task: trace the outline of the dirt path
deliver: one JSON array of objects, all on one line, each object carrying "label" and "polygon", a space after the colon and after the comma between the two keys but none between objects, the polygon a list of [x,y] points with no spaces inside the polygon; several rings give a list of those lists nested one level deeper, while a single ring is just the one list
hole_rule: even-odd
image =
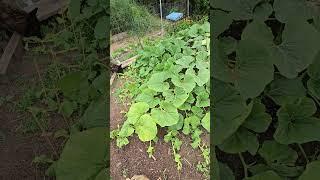
[{"label": "dirt path", "polygon": [[[125,177],[131,177],[135,175],[145,175],[152,180],[202,180],[206,178],[195,169],[198,161],[202,160],[199,150],[192,149],[189,137],[181,136],[183,142],[180,153],[182,157],[183,168],[181,172],[177,171],[171,150],[171,146],[167,143],[164,142],[163,137],[166,133],[162,131],[158,133],[159,140],[155,147],[154,159],[149,158],[147,153],[148,143],[142,143],[135,135],[129,139],[130,143],[121,149],[117,148],[115,141],[111,141],[111,147],[110,151],[111,155],[111,177],[116,180],[125,180]],[[125,119],[120,112],[126,109],[121,103],[118,103],[115,94],[115,90],[121,87],[121,81],[117,78],[112,86],[111,97],[111,113],[110,115],[111,119],[110,126],[111,130],[116,129],[119,124],[121,126]]]}]

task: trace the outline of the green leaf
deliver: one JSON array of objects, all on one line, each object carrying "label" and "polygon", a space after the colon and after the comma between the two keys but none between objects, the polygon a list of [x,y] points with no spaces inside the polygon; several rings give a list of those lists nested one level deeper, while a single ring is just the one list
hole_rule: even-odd
[{"label": "green leaf", "polygon": [[256,135],[248,131],[246,128],[240,127],[234,134],[225,140],[225,141],[221,144],[217,146],[223,151],[229,153],[234,153],[232,154],[244,152],[248,151],[249,152],[253,155],[255,155],[259,147],[259,143],[257,138]]},{"label": "green leaf", "polygon": [[80,72],[76,72],[70,73],[66,75],[61,79],[59,80],[57,85],[58,87],[62,92],[65,96],[70,97],[74,97],[75,92],[78,91],[79,91],[80,88],[79,88],[81,84],[83,81],[87,81],[86,74],[87,73],[82,72],[78,71]]},{"label": "green leaf", "polygon": [[163,82],[165,81],[169,78],[168,74],[165,72],[158,72],[160,73],[156,73],[152,74],[147,84],[148,84],[148,87],[153,90],[157,92],[163,92],[169,89],[169,83],[167,82]]},{"label": "green leaf", "polygon": [[273,12],[273,8],[269,2],[265,2],[258,4],[254,9],[254,11],[253,18],[257,20],[261,20],[263,21],[267,19],[268,19],[268,18],[271,14]]},{"label": "green leaf", "polygon": [[149,109],[149,105],[147,103],[143,102],[139,102],[137,103],[136,103],[132,105],[131,106],[127,114],[128,119],[126,120],[131,124],[135,124],[143,114],[145,114]]},{"label": "green leaf", "polygon": [[253,98],[258,96],[264,90],[265,86],[273,80],[273,76],[274,70],[272,63],[268,61],[269,57],[268,51],[262,46],[254,40],[243,40],[239,42],[239,47],[237,51],[237,55],[239,59],[237,60],[236,65],[236,70],[239,78],[235,81],[235,85],[243,96],[249,98]]},{"label": "green leaf", "polygon": [[307,71],[309,76],[313,79],[315,80],[319,80],[320,78],[320,51],[319,51],[312,64],[309,66]]},{"label": "green leaf", "polygon": [[182,58],[178,59],[175,63],[182,66],[183,68],[187,68],[190,67],[190,63],[196,60],[195,59],[193,56],[183,56]]},{"label": "green leaf", "polygon": [[201,107],[206,107],[210,106],[210,102],[209,95],[207,92],[203,92],[201,93],[196,97],[197,101],[196,102],[196,106]]},{"label": "green leaf", "polygon": [[264,141],[264,142],[260,150],[259,149],[259,154],[263,157],[268,164],[273,164],[273,163],[286,165],[290,166],[294,166],[298,156],[297,152],[292,149],[286,145],[280,144],[274,141]]},{"label": "green leaf", "polygon": [[215,106],[213,110],[213,120],[214,118],[213,125],[213,142],[217,145],[221,144],[221,143],[234,133],[235,133],[240,126],[245,120],[251,111],[252,105],[246,105],[245,101],[239,93],[230,85],[214,79],[213,81],[215,90],[213,95]]},{"label": "green leaf", "polygon": [[173,100],[173,105],[178,108],[183,105],[186,101],[188,99],[189,95],[188,93],[184,93],[186,92],[181,88],[177,87],[176,89],[175,87],[175,92]]},{"label": "green leaf", "polygon": [[172,78],[172,82],[175,86],[183,88],[186,93],[190,93],[194,88],[196,85],[195,81],[192,75],[188,74],[187,74],[183,76],[173,76]]},{"label": "green leaf", "polygon": [[320,99],[320,79],[317,80],[311,79],[309,81],[308,79],[307,85],[310,93],[318,99]]},{"label": "green leaf", "polygon": [[144,114],[146,115],[142,115],[136,123],[135,128],[140,140],[144,142],[153,140],[156,137],[157,133],[157,127],[155,121],[149,114]]},{"label": "green leaf", "polygon": [[229,167],[229,166],[223,163],[220,163],[219,161],[219,171],[220,171],[219,175],[224,178],[222,179],[225,180],[235,180],[235,177],[232,171]]},{"label": "green leaf", "polygon": [[89,106],[84,113],[80,120],[80,124],[85,128],[90,129],[88,128],[101,127],[106,127],[107,125],[108,118],[107,109],[107,102],[106,98],[103,97],[98,100],[94,101],[91,102]]},{"label": "green leaf", "polygon": [[[95,128],[74,134],[70,138],[66,144],[60,156],[60,159],[56,163],[55,171],[57,180],[68,180],[72,179],[83,180],[92,179],[96,180],[97,177],[99,177],[98,174],[105,170],[107,164],[106,160],[108,147],[106,142],[107,136],[107,128]],[[109,177],[103,177],[106,179]]]},{"label": "green leaf", "polygon": [[129,121],[125,121],[124,125],[122,126],[120,132],[119,130],[118,136],[121,138],[123,138],[131,136],[134,132],[135,129],[127,122]]},{"label": "green leaf", "polygon": [[224,37],[220,38],[221,45],[223,49],[226,54],[230,54],[236,50],[237,44],[237,39],[236,41],[233,37],[227,36],[229,37]]},{"label": "green leaf", "polygon": [[214,38],[215,38],[228,29],[229,25],[232,23],[232,19],[231,15],[225,12],[216,10],[211,10],[212,18],[212,31],[211,29]]},{"label": "green leaf", "polygon": [[308,98],[300,98],[293,103],[282,106],[277,113],[279,122],[279,124],[274,135],[275,140],[282,144],[287,144],[298,143],[300,144],[312,141],[316,141],[320,139],[320,135],[318,131],[320,127],[320,119],[311,116],[316,112],[316,106],[312,99]]},{"label": "green leaf", "polygon": [[285,77],[276,76],[275,81],[274,79],[270,85],[269,90],[266,91],[266,94],[270,97],[279,105],[283,105],[289,103],[293,103],[291,102],[298,98],[303,97],[306,95],[306,91],[302,82],[300,78],[291,79],[283,78]]},{"label": "green leaf", "polygon": [[307,163],[306,169],[303,173],[299,178],[298,180],[315,180],[319,179],[320,163],[320,161],[316,161],[312,162],[308,164]]},{"label": "green leaf", "polygon": [[306,1],[296,0],[275,0],[274,3],[273,8],[274,6],[275,15],[278,20],[284,23],[293,22],[302,21],[306,22],[307,19],[311,19],[311,15],[310,12],[311,10],[307,5]]},{"label": "green leaf", "polygon": [[70,0],[69,5],[69,14],[72,19],[73,19],[77,18],[80,14],[81,2],[83,1],[79,0]]},{"label": "green leaf", "polygon": [[148,104],[150,108],[152,108],[156,106],[160,103],[160,100],[161,99],[153,97],[157,94],[155,91],[148,88],[144,90],[143,89],[142,93],[137,96],[135,100],[137,102],[144,102]]},{"label": "green leaf", "polygon": [[106,85],[107,79],[107,73],[105,72],[103,73],[101,73],[92,83],[93,86],[102,93],[105,93],[107,90],[107,83]]},{"label": "green leaf", "polygon": [[266,114],[266,109],[264,105],[258,100],[255,100],[253,105],[252,110],[250,114],[245,121],[243,125],[245,127],[258,133],[260,133],[265,132],[268,128],[272,120],[271,116],[267,113]]},{"label": "green leaf", "polygon": [[246,178],[244,179],[247,180],[272,180],[270,179],[275,180],[281,180],[283,179],[279,176],[273,171],[265,171],[267,172],[260,173],[252,177]]},{"label": "green leaf", "polygon": [[63,114],[66,117],[70,117],[73,113],[75,109],[76,111],[77,105],[77,104],[73,102],[68,101],[70,100],[65,99],[61,105],[60,108],[59,112]]},{"label": "green leaf", "polygon": [[210,112],[207,112],[209,113],[205,113],[207,114],[202,118],[201,123],[204,128],[210,133]]},{"label": "green leaf", "polygon": [[160,125],[161,127],[170,126],[177,124],[179,120],[179,114],[176,107],[172,104],[167,102],[164,102],[160,103],[160,108],[155,108],[151,110],[151,114],[152,118],[156,121],[156,123]]},{"label": "green leaf", "polygon": [[274,62],[277,67],[282,75],[288,78],[293,78],[297,77],[298,73],[307,68],[313,61],[315,57],[319,50],[318,41],[319,43],[319,34],[314,27],[306,22],[294,23],[290,23],[286,24],[284,30],[282,34],[282,39],[283,39],[282,43],[274,48],[273,55]]}]

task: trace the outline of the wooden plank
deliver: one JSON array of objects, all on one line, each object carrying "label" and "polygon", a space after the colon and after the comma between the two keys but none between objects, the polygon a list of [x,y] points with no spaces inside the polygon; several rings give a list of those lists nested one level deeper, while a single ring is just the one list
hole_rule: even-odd
[{"label": "wooden plank", "polygon": [[139,55],[135,56],[121,63],[121,68],[124,68],[128,66],[134,62],[135,60],[136,62],[136,58],[137,59]]},{"label": "wooden plank", "polygon": [[16,32],[15,31],[11,38],[5,49],[3,54],[0,60],[0,74],[4,75],[5,74],[6,74],[7,69],[10,62],[18,46],[21,42],[22,38],[22,36]]},{"label": "wooden plank", "polygon": [[113,73],[110,79],[110,87],[112,85],[116,77],[116,73]]}]

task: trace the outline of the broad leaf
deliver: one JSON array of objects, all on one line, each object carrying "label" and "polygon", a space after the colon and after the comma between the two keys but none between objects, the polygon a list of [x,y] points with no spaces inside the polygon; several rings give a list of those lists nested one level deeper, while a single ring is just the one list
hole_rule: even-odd
[{"label": "broad leaf", "polygon": [[158,72],[160,73],[156,73],[152,74],[148,82],[148,87],[153,90],[159,92],[163,92],[169,89],[169,83],[167,82],[163,82],[166,81],[169,77],[167,73],[168,72]]},{"label": "broad leaf", "polygon": [[194,88],[196,85],[195,81],[192,75],[188,74],[187,74],[183,76],[178,76],[176,75],[172,77],[172,82],[175,86],[183,88],[186,93],[190,93]]},{"label": "broad leaf", "polygon": [[151,110],[151,114],[152,118],[156,121],[156,123],[160,125],[161,127],[170,126],[177,124],[179,120],[179,114],[176,107],[172,104],[167,102],[163,102],[160,104],[160,108],[155,108]]},{"label": "broad leaf", "polygon": [[148,114],[143,114],[136,123],[135,126],[136,132],[138,135],[140,140],[144,142],[153,140],[156,137],[157,133],[157,128],[155,120]]},{"label": "broad leaf", "polygon": [[235,177],[232,171],[228,166],[229,165],[227,165],[223,163],[219,163],[219,174],[222,178],[223,176],[223,180],[235,180]]},{"label": "broad leaf", "polygon": [[89,128],[100,127],[106,127],[107,125],[108,116],[107,111],[107,99],[103,97],[98,100],[94,101],[91,102],[89,106],[84,113],[80,120],[80,125],[81,123],[82,127],[89,129]]},{"label": "broad leaf", "polygon": [[[90,179],[97,180],[97,178],[101,178],[99,174],[105,170],[107,164],[106,160],[107,154],[107,128],[94,128],[89,130],[73,134],[70,138],[66,144],[60,156],[60,159],[56,162],[55,171],[57,180],[68,180],[73,179],[82,180],[86,180]],[[106,179],[109,177],[103,177]]]},{"label": "broad leaf", "polygon": [[275,15],[278,20],[284,23],[290,22],[305,21],[308,19],[311,19],[311,12],[310,14],[311,9],[309,9],[305,0],[275,0],[273,6],[275,11]]},{"label": "broad leaf", "polygon": [[259,143],[257,138],[255,134],[248,131],[246,128],[240,127],[234,134],[225,140],[222,144],[218,145],[219,148],[225,152],[234,154],[248,151],[249,152],[253,155],[255,155],[259,147]]},{"label": "broad leaf", "polygon": [[254,11],[253,18],[257,20],[263,20],[263,21],[267,19],[271,14],[273,10],[273,8],[269,2],[264,2],[262,3],[261,3],[254,8]]},{"label": "broad leaf", "polygon": [[133,104],[130,108],[127,114],[128,119],[126,120],[131,124],[135,124],[143,114],[145,114],[149,109],[149,105],[147,103],[143,102],[140,102]]},{"label": "broad leaf", "polygon": [[266,93],[269,97],[270,97],[279,105],[283,105],[289,103],[293,103],[291,102],[298,98],[303,97],[306,95],[306,91],[302,82],[300,78],[291,79],[283,78],[285,77],[276,76],[275,80],[272,81],[269,88]]},{"label": "broad leaf", "polygon": [[271,116],[267,113],[266,114],[266,109],[264,105],[258,100],[255,100],[253,105],[252,110],[250,114],[247,118],[243,125],[245,127],[248,129],[252,130],[259,133],[265,132],[268,128],[272,120]]},{"label": "broad leaf", "polygon": [[283,39],[282,43],[274,48],[273,55],[274,62],[277,67],[282,75],[288,78],[293,78],[297,77],[298,73],[308,67],[313,61],[315,57],[319,50],[318,41],[319,43],[319,34],[314,27],[306,22],[302,22],[298,23],[296,22],[294,23],[290,23],[286,24],[282,35],[282,39]]},{"label": "broad leaf", "polygon": [[299,178],[298,180],[317,180],[319,179],[320,165],[320,161],[316,161],[312,162],[308,164],[307,165],[306,169],[303,173]]},{"label": "broad leaf", "polygon": [[316,106],[312,99],[308,98],[302,98],[297,100],[293,103],[284,105],[279,110],[277,114],[278,116],[279,124],[274,135],[275,140],[282,144],[303,143],[320,140],[320,135],[318,131],[320,127],[320,119],[311,116],[316,112]]},{"label": "broad leaf", "polygon": [[267,172],[260,173],[252,177],[246,178],[243,180],[281,180],[283,179],[279,176],[273,171],[265,171]]},{"label": "broad leaf", "polygon": [[236,131],[245,120],[251,111],[252,105],[246,105],[245,101],[239,93],[231,86],[218,80],[214,80],[214,86],[215,90],[213,95],[215,106],[213,110],[213,141],[215,145],[219,145]]},{"label": "broad leaf", "polygon": [[206,113],[206,114],[201,121],[202,126],[210,133],[210,112]]}]

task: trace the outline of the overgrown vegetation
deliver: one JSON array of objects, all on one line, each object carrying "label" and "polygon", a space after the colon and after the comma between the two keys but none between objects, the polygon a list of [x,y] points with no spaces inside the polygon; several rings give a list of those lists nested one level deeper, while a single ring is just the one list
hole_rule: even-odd
[{"label": "overgrown vegetation", "polygon": [[[316,180],[319,176],[320,165],[317,148],[320,138],[319,100],[320,96],[319,91],[320,53],[319,42],[320,38],[319,13],[314,12],[308,5],[306,1],[294,0],[287,1],[277,0],[271,1],[267,0],[261,1],[236,1],[216,0],[214,6],[212,20],[214,44],[212,53],[213,59],[214,92],[213,97],[215,101],[213,115],[213,141],[219,151],[218,159],[228,164],[216,163],[215,169],[220,168],[220,179],[280,179]],[[223,158],[226,156],[239,159],[243,165],[243,172],[232,172],[231,167],[235,168],[235,162],[230,162]]]},{"label": "overgrown vegetation", "polygon": [[[30,132],[40,131],[45,132],[47,131],[46,127],[48,120],[47,114],[60,114],[65,128],[57,130],[54,135],[55,138],[63,137],[67,140],[63,150],[59,156],[55,151],[52,157],[48,158],[43,155],[35,158],[34,163],[45,163],[51,165],[46,174],[54,177],[58,180],[65,179],[108,179],[109,175],[107,170],[108,166],[107,145],[107,119],[108,115],[107,108],[107,93],[108,75],[107,71],[108,65],[107,61],[109,37],[108,31],[109,21],[108,3],[103,0],[93,0],[83,1],[71,0],[67,12],[63,12],[62,16],[56,16],[50,20],[47,24],[42,26],[42,30],[45,35],[44,39],[30,38],[25,39],[27,49],[37,55],[37,53],[46,54],[52,59],[52,63],[48,68],[45,74],[39,74],[39,82],[36,87],[31,89],[16,106],[22,111],[29,111],[32,119],[24,126],[24,130],[30,130]],[[71,58],[75,60],[64,63],[58,60],[58,55],[63,55],[69,59]]]},{"label": "overgrown vegetation", "polygon": [[111,138],[116,139],[117,146],[121,148],[129,143],[129,137],[136,134],[142,142],[148,142],[148,151],[149,157],[151,157],[155,150],[152,144],[157,143],[158,137],[158,129],[162,128],[166,129],[167,133],[164,137],[164,141],[171,144],[174,158],[178,170],[182,169],[181,157],[179,153],[182,142],[179,137],[181,133],[189,135],[192,141],[191,146],[195,149],[199,148],[205,160],[197,165],[198,170],[208,175],[209,169],[209,151],[208,144],[204,145],[200,138],[203,133],[203,128],[208,132],[210,131],[209,92],[210,92],[209,79],[209,64],[210,24],[207,22],[203,24],[195,24],[188,28],[179,32],[176,34],[154,42],[147,46],[137,54],[141,55],[138,60],[125,72],[124,76],[131,77],[124,88],[125,97],[133,100],[129,110],[126,115],[127,119],[124,123],[121,128],[114,130],[111,134]]},{"label": "overgrown vegetation", "polygon": [[115,34],[123,32],[128,32],[135,35],[142,35],[149,31],[155,24],[156,18],[151,15],[147,9],[143,6],[139,6],[135,1],[131,0],[112,0],[110,1],[111,5],[111,34]]}]

